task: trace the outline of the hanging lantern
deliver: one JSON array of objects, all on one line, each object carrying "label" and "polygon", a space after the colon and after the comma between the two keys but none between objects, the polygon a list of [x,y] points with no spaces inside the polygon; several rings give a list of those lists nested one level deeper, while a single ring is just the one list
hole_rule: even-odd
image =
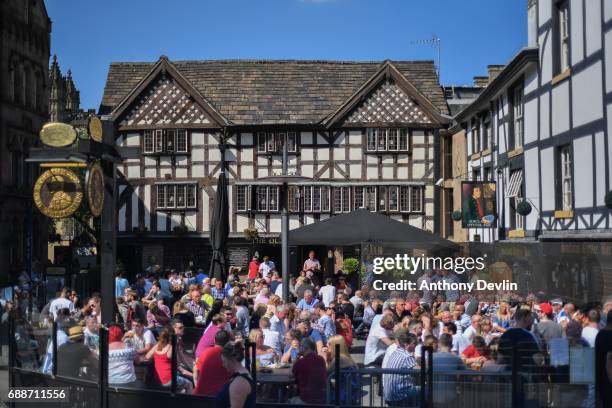
[{"label": "hanging lantern", "polygon": [[528,201],[524,200],[516,205],[516,209],[517,213],[523,216],[526,216],[530,214],[532,210],[532,206],[531,205]]}]

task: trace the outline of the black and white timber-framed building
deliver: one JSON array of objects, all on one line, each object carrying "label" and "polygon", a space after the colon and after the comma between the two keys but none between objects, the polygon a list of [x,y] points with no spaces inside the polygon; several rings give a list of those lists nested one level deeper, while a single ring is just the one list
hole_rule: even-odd
[{"label": "black and white timber-framed building", "polygon": [[[289,172],[310,179],[292,184],[289,189],[290,229],[358,208],[366,208],[433,232],[438,230],[436,203],[437,192],[439,139],[451,120],[433,61],[344,62],[332,61],[171,61],[163,55],[156,63],[111,63],[100,112],[112,116],[117,129],[117,145],[125,159],[122,166],[118,208],[119,258],[132,270],[138,271],[154,262],[166,267],[185,268],[192,262],[197,267],[206,267],[209,253],[208,239],[216,181],[221,166],[220,133],[225,127],[231,137],[225,158],[230,184],[230,258],[235,255],[234,262],[246,262],[250,242],[245,239],[244,229],[257,229],[261,243],[268,243],[280,235],[280,186],[263,178],[281,173],[281,145],[286,141],[289,153]],[[269,246],[263,249],[280,262],[280,247]]]},{"label": "black and white timber-framed building", "polygon": [[[612,188],[612,146],[610,141],[612,106],[612,3],[604,0],[528,0],[528,43],[487,86],[473,103],[455,116],[455,123],[449,131],[454,135],[465,134],[467,164],[461,176],[462,180],[493,180],[497,182],[497,198],[498,220],[496,228],[468,230],[468,241],[493,242],[499,241],[521,249],[507,250],[519,265],[538,252],[546,266],[539,272],[551,289],[556,288],[561,293],[584,296],[592,301],[594,293],[609,293],[612,288],[612,214],[605,204],[605,196]],[[521,201],[526,201],[533,207],[529,215],[521,215],[517,209]]]},{"label": "black and white timber-framed building", "polygon": [[[529,0],[528,5],[528,46],[519,52],[471,105],[456,116],[454,131],[466,130],[468,161],[465,180],[495,180],[498,184],[498,198],[499,220],[497,229],[471,230],[469,236],[472,242],[477,234],[479,240],[491,243],[497,239],[582,240],[612,240],[612,216],[604,201],[606,193],[611,190],[612,165],[610,139],[612,101],[612,5],[604,0],[586,1]],[[526,199],[534,208],[528,216],[517,214],[516,204]]]}]

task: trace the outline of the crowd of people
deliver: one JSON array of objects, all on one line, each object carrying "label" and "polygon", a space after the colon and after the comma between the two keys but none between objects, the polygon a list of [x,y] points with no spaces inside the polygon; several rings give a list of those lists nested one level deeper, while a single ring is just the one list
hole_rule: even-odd
[{"label": "crowd of people", "polygon": [[[222,406],[255,406],[255,394],[264,399],[270,390],[255,384],[245,364],[245,344],[255,343],[254,361],[257,367],[290,367],[295,383],[289,402],[296,404],[318,404],[334,398],[328,394],[327,379],[338,361],[347,380],[337,381],[342,400],[358,404],[362,394],[360,378],[349,375],[362,367],[401,370],[419,369],[425,347],[433,349],[433,371],[472,370],[482,372],[505,372],[514,364],[520,371],[543,376],[552,366],[560,382],[569,382],[569,360],[556,352],[559,342],[567,344],[567,348],[593,348],[597,342],[612,344],[612,297],[602,304],[578,305],[569,301],[533,294],[522,298],[516,293],[504,292],[456,293],[452,291],[428,292],[377,293],[365,285],[354,289],[342,272],[322,279],[321,266],[311,251],[297,277],[290,280],[290,302],[284,302],[281,273],[269,257],[251,259],[246,272],[231,266],[226,280],[212,279],[201,270],[181,272],[154,267],[130,282],[120,271],[115,280],[116,320],[108,328],[108,381],[111,386],[171,388],[174,373],[178,392],[218,398]],[[39,313],[42,325],[58,322],[58,375],[85,377],[95,375],[99,350],[98,330],[101,326],[101,295],[93,294],[83,302],[75,292],[65,288]],[[381,397],[391,406],[417,406],[420,390],[414,376],[398,373],[383,373],[381,380]],[[450,403],[457,395],[446,380],[443,385],[436,385],[435,402]],[[575,386],[568,398],[575,398],[577,406],[593,397],[593,389]],[[356,361],[352,348],[355,338],[365,339],[364,361]],[[49,345],[42,361],[42,372],[52,372],[53,350]],[[597,370],[610,370],[609,355],[596,356]],[[448,278],[448,271],[426,271],[420,279]],[[176,356],[177,373],[172,372],[172,354]]]}]

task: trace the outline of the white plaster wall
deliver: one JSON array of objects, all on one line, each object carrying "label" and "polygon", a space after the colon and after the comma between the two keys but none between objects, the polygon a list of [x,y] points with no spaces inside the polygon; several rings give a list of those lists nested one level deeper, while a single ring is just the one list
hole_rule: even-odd
[{"label": "white plaster wall", "polygon": [[586,22],[585,26],[586,28],[586,53],[587,57],[600,50],[602,46],[601,36],[602,32],[602,26],[601,21],[602,18],[601,1],[593,1],[583,0],[588,1],[585,18]]},{"label": "white plaster wall", "polygon": [[602,79],[601,62],[598,62],[572,76],[572,96],[573,118],[573,126],[577,127],[599,119],[603,116]]},{"label": "white plaster wall", "polygon": [[[555,190],[554,167],[554,147],[549,147],[551,148],[542,149],[540,153],[541,162],[542,178],[541,182],[542,188],[542,211],[548,211],[555,210]],[[529,175],[527,175],[527,180],[529,179]]]},{"label": "white plaster wall", "polygon": [[552,93],[552,126],[553,136],[569,130],[569,120],[570,116],[569,105],[569,81],[564,81],[553,88]]},{"label": "white plaster wall", "polygon": [[583,19],[583,0],[571,0],[569,4],[570,6],[570,35],[571,57],[572,65],[576,64],[584,59],[583,32],[584,28]]}]

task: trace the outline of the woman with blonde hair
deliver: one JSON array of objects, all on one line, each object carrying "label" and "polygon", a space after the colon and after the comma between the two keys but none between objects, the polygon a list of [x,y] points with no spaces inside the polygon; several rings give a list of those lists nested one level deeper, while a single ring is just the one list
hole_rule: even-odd
[{"label": "woman with blonde hair", "polygon": [[510,324],[512,316],[510,311],[509,304],[505,301],[501,301],[498,309],[492,319],[493,329],[498,332],[503,333],[510,328]]},{"label": "woman with blonde hair", "polygon": [[[339,383],[340,389],[340,401],[335,402],[339,405],[359,405],[361,397],[361,389],[360,378],[357,372],[357,366],[350,354],[345,339],[339,335],[333,335],[328,340],[328,374],[334,374],[336,369],[336,361],[339,360],[340,366],[340,381],[335,381],[334,385],[330,388],[330,393],[329,397],[330,401],[335,401],[335,388]],[[339,350],[338,354],[336,351],[337,347]]]},{"label": "woman with blonde hair", "polygon": [[256,357],[257,365],[263,367],[269,366],[275,363],[279,359],[274,350],[274,349],[264,344],[264,334],[261,329],[257,328],[258,329],[252,329],[249,334],[249,341],[256,344]]}]

